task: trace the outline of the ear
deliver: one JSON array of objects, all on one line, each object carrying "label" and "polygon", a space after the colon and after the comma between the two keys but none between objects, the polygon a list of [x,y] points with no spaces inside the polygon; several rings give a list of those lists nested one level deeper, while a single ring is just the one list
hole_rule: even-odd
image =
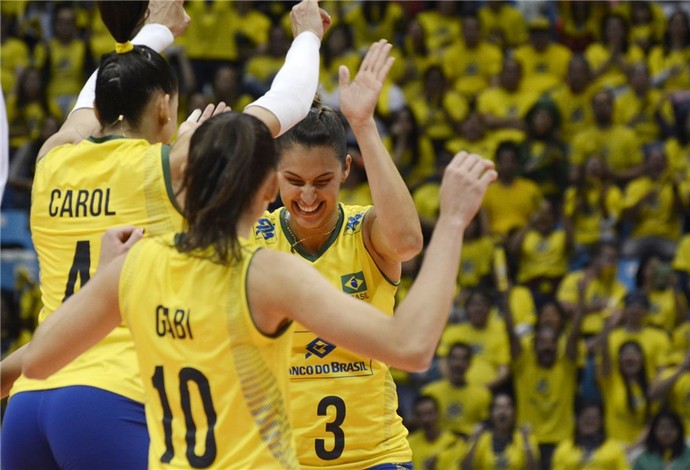
[{"label": "ear", "polygon": [[170,115],[170,94],[161,94],[158,100],[158,118],[160,125],[165,126],[172,118]]},{"label": "ear", "polygon": [[272,203],[278,195],[279,189],[278,176],[277,172],[273,171],[271,175],[267,176],[265,184],[264,198],[268,204]]},{"label": "ear", "polygon": [[341,183],[344,183],[347,179],[349,175],[351,167],[352,161],[352,156],[349,154],[347,154],[345,160],[343,168],[343,175],[341,179]]}]

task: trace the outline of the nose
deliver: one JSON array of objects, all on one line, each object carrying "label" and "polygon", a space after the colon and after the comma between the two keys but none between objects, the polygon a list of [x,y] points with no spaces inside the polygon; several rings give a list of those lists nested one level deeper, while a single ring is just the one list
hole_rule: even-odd
[{"label": "nose", "polygon": [[313,204],[316,200],[316,192],[314,187],[310,185],[306,185],[302,187],[301,197],[302,201],[307,204]]}]

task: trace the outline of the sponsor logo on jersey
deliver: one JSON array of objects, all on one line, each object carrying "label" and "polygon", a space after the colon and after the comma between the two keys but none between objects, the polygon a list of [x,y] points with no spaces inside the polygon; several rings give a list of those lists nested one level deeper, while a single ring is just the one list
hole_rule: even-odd
[{"label": "sponsor logo on jersey", "polygon": [[347,221],[346,228],[344,233],[351,235],[357,232],[360,227],[360,224],[365,213],[358,213],[354,215],[349,217]]},{"label": "sponsor logo on jersey", "polygon": [[309,358],[312,354],[322,358],[326,356],[333,351],[336,347],[335,345],[319,338],[318,337],[306,346],[307,352],[304,358]]},{"label": "sponsor logo on jersey", "polygon": [[255,239],[263,238],[264,242],[275,238],[275,226],[269,219],[265,218],[260,218],[255,227]]}]

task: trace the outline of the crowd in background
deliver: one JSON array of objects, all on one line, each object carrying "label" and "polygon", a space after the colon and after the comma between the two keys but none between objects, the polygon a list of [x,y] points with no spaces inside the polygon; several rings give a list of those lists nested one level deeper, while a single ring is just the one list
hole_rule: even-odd
[{"label": "crowd in background", "polygon": [[[681,2],[541,1],[525,2],[320,1],[334,21],[322,44],[319,100],[338,108],[338,67],[342,64],[355,71],[369,43],[384,37],[393,43],[396,60],[377,107],[380,131],[413,196],[427,241],[438,217],[440,175],[450,156],[463,149],[494,160],[500,177],[488,190],[481,212],[466,233],[455,304],[433,368],[424,374],[397,374],[401,414],[412,432],[410,438],[418,468],[538,468],[580,468],[588,462],[605,462],[609,468],[656,468],[657,460],[690,469],[690,407],[690,14]],[[92,2],[13,1],[0,3],[2,87],[10,125],[10,176],[2,210],[28,212],[35,157],[39,146],[60,127],[82,86],[113,43]],[[184,3],[193,21],[186,34],[166,54],[180,76],[180,120],[206,103],[224,101],[237,111],[267,91],[290,46],[289,1],[191,1]],[[41,303],[35,279],[20,270],[2,294],[2,354],[28,341]],[[353,137],[350,150],[355,164],[341,195],[347,204],[371,204],[365,172]],[[405,264],[398,296],[403,298],[424,253]]]}]

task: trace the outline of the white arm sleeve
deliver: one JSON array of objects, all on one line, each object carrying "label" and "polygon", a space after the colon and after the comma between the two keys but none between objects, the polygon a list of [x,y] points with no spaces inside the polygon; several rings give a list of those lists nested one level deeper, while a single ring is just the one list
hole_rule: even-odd
[{"label": "white arm sleeve", "polygon": [[[136,45],[145,45],[159,53],[172,44],[174,40],[173,34],[165,25],[152,23],[144,25],[136,36],[132,39],[132,43]],[[84,85],[70,114],[76,110],[82,108],[94,108],[96,80],[98,70],[95,70]]]},{"label": "white arm sleeve", "polygon": [[268,110],[275,115],[280,124],[279,136],[306,117],[315,96],[318,84],[319,66],[319,54],[320,40],[314,33],[306,31],[299,34],[294,40],[286,56],[285,62],[274,79],[270,89],[266,94],[247,106],[258,106]]}]

